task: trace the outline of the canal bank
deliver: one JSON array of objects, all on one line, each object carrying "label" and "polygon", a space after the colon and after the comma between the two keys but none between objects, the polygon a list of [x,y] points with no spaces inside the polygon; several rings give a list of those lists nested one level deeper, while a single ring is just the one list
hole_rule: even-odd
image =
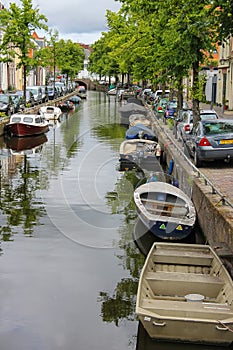
[{"label": "canal bank", "polygon": [[[174,129],[169,127],[169,125],[165,125],[162,119],[156,119],[152,113],[154,121],[153,125],[158,135],[159,141],[164,152],[163,159],[168,168],[172,166],[172,173],[179,181],[180,187],[191,197],[196,209],[198,221],[200,227],[204,234],[206,242],[213,246],[217,246],[221,247],[221,255],[232,256],[233,248],[233,194],[231,191],[231,181],[230,176],[223,178],[222,173],[226,174],[226,171],[232,171],[232,167],[226,165],[227,169],[223,168],[218,171],[214,170],[215,176],[221,178],[220,185],[215,186],[215,181],[209,179],[208,174],[208,169],[200,169],[196,168],[184,153],[181,143],[176,139]],[[222,193],[221,188],[223,185],[229,189],[227,193]]]}]

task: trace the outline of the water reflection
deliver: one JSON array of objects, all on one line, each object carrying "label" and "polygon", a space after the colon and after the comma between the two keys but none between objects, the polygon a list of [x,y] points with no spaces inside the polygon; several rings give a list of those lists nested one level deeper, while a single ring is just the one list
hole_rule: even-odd
[{"label": "water reflection", "polygon": [[[1,202],[0,206],[1,216],[1,225],[0,232],[3,241],[10,241],[14,239],[14,235],[21,232],[25,235],[30,236],[33,234],[34,227],[38,224],[39,218],[46,214],[42,202],[36,198],[36,192],[39,188],[39,180],[40,176],[39,169],[39,165],[36,165],[35,159],[42,150],[43,146],[47,141],[47,138],[45,134],[26,138],[13,137],[5,139],[5,145],[9,150],[8,156],[1,160]],[[18,178],[18,181],[13,180],[17,174]]]},{"label": "water reflection", "polygon": [[27,154],[39,152],[43,149],[40,146],[47,142],[47,138],[46,134],[42,134],[40,135],[29,137],[20,137],[14,136],[12,137],[8,137],[5,139],[6,147],[9,148],[12,154]]}]

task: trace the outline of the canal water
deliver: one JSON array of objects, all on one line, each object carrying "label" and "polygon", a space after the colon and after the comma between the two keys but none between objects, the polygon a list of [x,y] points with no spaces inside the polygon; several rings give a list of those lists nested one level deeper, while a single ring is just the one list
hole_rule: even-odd
[{"label": "canal water", "polygon": [[[133,199],[133,190],[142,175],[134,171],[119,172],[119,147],[125,136],[125,128],[119,124],[118,102],[102,93],[88,92],[87,99],[82,101],[72,113],[62,115],[61,120],[50,125],[50,129],[46,136],[23,140],[16,139],[0,140],[1,237],[0,254],[0,350],[13,350],[17,349],[32,350],[101,350],[186,349],[207,350],[213,347],[165,343],[151,341],[138,323],[135,314],[135,306],[139,274],[143,264],[146,247],[142,247],[145,241],[145,232],[141,227],[138,235],[138,222]],[[143,240],[137,239],[143,236]]]}]

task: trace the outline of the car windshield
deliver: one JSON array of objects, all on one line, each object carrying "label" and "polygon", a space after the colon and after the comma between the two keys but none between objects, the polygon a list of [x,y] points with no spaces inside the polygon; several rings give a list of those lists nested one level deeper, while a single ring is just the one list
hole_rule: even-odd
[{"label": "car windshield", "polygon": [[35,89],[27,89],[30,91],[35,95],[39,94],[37,93],[39,92]]},{"label": "car windshield", "polygon": [[168,103],[168,108],[177,108],[177,102],[175,101],[171,102]]},{"label": "car windshield", "polygon": [[17,95],[11,95],[11,96],[13,100],[14,101],[18,101],[20,97]]},{"label": "car windshield", "polygon": [[1,94],[0,95],[0,102],[7,103],[8,103],[9,99],[8,100],[8,96]]},{"label": "car windshield", "polygon": [[226,122],[212,123],[205,123],[204,126],[204,131],[206,135],[222,134],[229,133],[233,133],[233,121],[230,121],[230,120]]},{"label": "car windshield", "polygon": [[202,120],[213,119],[217,119],[217,115],[214,113],[210,114],[212,113],[208,113],[206,114],[202,114],[200,115],[201,119]]}]

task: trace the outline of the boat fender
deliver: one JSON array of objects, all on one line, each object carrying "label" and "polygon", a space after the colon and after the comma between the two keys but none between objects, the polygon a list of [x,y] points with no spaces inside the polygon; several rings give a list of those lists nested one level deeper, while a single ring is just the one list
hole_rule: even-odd
[{"label": "boat fender", "polygon": [[177,179],[174,179],[173,182],[173,186],[177,187],[178,189],[179,187],[179,183]]},{"label": "boat fender", "polygon": [[161,149],[161,147],[159,143],[158,143],[156,147],[156,157],[160,157],[162,152]]},{"label": "boat fender", "polygon": [[175,162],[171,159],[169,164],[168,173],[170,176],[172,174],[174,163]]}]

